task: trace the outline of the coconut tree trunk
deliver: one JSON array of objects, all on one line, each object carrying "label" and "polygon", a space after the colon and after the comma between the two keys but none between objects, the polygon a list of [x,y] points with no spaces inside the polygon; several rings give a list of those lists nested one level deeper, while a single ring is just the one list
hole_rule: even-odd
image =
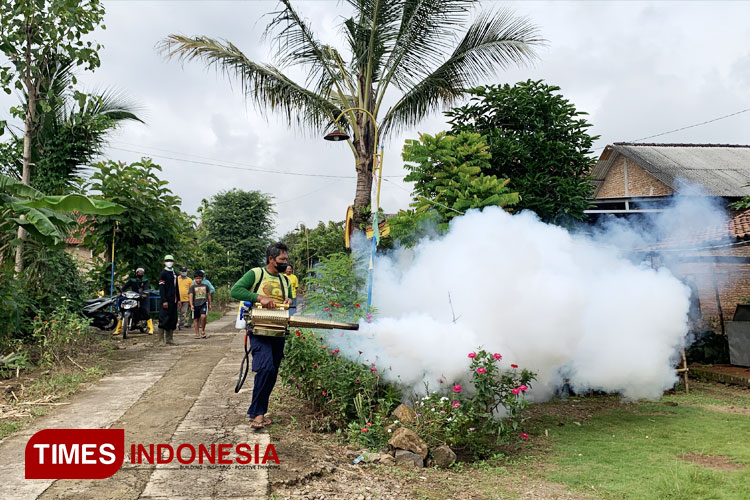
[{"label": "coconut tree trunk", "polygon": [[357,177],[357,182],[354,203],[353,207],[354,211],[354,224],[358,226],[368,221],[371,209],[371,194],[373,178],[374,143],[375,133],[374,125],[368,115],[357,111],[356,122],[356,127],[358,131],[357,137],[354,143],[355,149],[355,157]]}]

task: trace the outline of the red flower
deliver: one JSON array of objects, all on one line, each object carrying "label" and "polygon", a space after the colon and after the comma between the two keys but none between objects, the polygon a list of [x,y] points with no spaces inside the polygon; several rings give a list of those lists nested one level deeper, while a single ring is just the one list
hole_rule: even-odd
[{"label": "red flower", "polygon": [[361,307],[360,306],[360,304],[358,303],[356,303],[353,305],[357,308]]},{"label": "red flower", "polygon": [[356,382],[357,384],[361,382],[361,381],[359,378],[355,380],[355,384]]},{"label": "red flower", "polygon": [[316,364],[313,364],[313,368],[317,368],[319,366],[318,363],[314,363]]},{"label": "red flower", "polygon": [[329,305],[334,305],[334,302],[329,302]]},{"label": "red flower", "polygon": [[371,422],[367,422],[366,426],[369,427],[370,427],[374,424]]},{"label": "red flower", "polygon": [[298,330],[296,330],[295,333],[298,337],[301,336],[301,332]]},{"label": "red flower", "polygon": [[321,346],[322,349],[327,349],[327,346]]},{"label": "red flower", "polygon": [[339,349],[334,349],[336,350],[331,350],[330,352],[331,354],[335,354],[339,353]]},{"label": "red flower", "polygon": [[324,311],[330,311],[330,307],[326,307],[325,309],[324,307]]},{"label": "red flower", "polygon": [[518,365],[516,364],[511,364],[511,367],[514,368],[518,368]]},{"label": "red flower", "polygon": [[48,322],[47,321],[43,321],[43,323],[45,326]]},{"label": "red flower", "polygon": [[454,385],[453,390],[453,392],[458,393],[460,393],[462,390],[462,386],[457,384],[458,385]]},{"label": "red flower", "polygon": [[333,304],[335,307],[339,307],[340,305],[341,304],[337,302]]},{"label": "red flower", "polygon": [[326,392],[324,389],[322,392],[323,397],[324,396],[326,396]]},{"label": "red flower", "polygon": [[501,355],[498,353],[494,353],[493,356],[494,359],[498,361],[500,361],[502,359],[502,355]]},{"label": "red flower", "polygon": [[363,432],[368,432],[369,430],[369,429],[365,427],[366,428],[362,428],[361,431],[361,432],[365,433]]},{"label": "red flower", "polygon": [[530,437],[527,433],[523,432],[522,431],[519,435],[523,440],[528,441]]},{"label": "red flower", "polygon": [[377,372],[377,369],[375,368],[371,368],[371,372]]}]

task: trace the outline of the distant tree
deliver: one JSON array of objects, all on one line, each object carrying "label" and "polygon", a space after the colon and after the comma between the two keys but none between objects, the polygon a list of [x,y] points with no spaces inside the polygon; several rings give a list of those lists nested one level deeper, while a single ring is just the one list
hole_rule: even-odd
[{"label": "distant tree", "polygon": [[[351,136],[349,146],[354,156],[357,179],[353,204],[356,225],[366,220],[370,209],[373,165],[376,144],[375,125],[366,113],[373,115],[381,140],[390,132],[413,126],[440,107],[453,104],[465,95],[466,89],[501,70],[535,59],[535,48],[542,43],[535,26],[525,18],[513,16],[509,11],[473,13],[479,0],[348,0],[353,11],[342,18],[341,29],[345,39],[344,50],[338,50],[317,38],[311,27],[289,0],[281,0],[279,10],[272,13],[266,30],[272,37],[277,51],[274,65],[252,60],[233,43],[200,36],[170,35],[161,46],[167,56],[185,61],[197,60],[239,80],[244,95],[261,109],[279,113],[289,123],[319,135],[336,127],[333,122],[344,109],[356,107],[362,109],[347,111],[341,119],[341,128]],[[304,84],[293,81],[285,70],[298,65],[307,76]]]},{"label": "distant tree", "polygon": [[529,80],[515,85],[489,86],[480,87],[470,91],[472,97],[467,105],[455,108],[447,113],[454,135],[464,131],[473,131],[482,134],[490,148],[491,157],[489,173],[511,180],[509,187],[521,195],[515,210],[529,209],[537,213],[543,221],[562,224],[583,218],[593,191],[589,176],[594,163],[591,146],[598,137],[589,135],[587,130],[592,126],[583,118],[588,114],[576,110],[575,106],[559,93],[560,88],[538,81]]},{"label": "distant tree", "polygon": [[295,273],[301,281],[311,272],[313,267],[324,258],[345,251],[344,222],[329,221],[328,223],[321,222],[314,228],[308,228],[302,225],[285,235],[282,240],[289,248],[289,259],[294,267]]},{"label": "distant tree", "polygon": [[[98,67],[100,63],[98,55],[99,45],[93,42],[84,40],[85,36],[99,26],[105,11],[98,0],[16,0],[0,2],[0,50],[9,63],[0,67],[0,87],[10,94],[13,88],[26,93],[26,102],[23,107],[14,109],[14,114],[24,120],[23,157],[21,182],[28,185],[31,179],[32,143],[38,125],[37,106],[46,112],[52,109],[54,96],[43,94],[44,73],[49,71],[50,66],[63,54],[73,65],[91,69]],[[17,248],[15,269],[18,274],[24,267],[23,254],[23,242],[27,236],[22,226],[18,234],[20,242]]]},{"label": "distant tree", "polygon": [[132,274],[136,267],[143,267],[151,281],[157,278],[163,265],[164,254],[173,254],[178,262],[183,262],[187,251],[187,240],[185,233],[194,230],[192,219],[180,209],[181,199],[173,194],[167,187],[168,182],[160,179],[158,173],[163,169],[146,157],[140,161],[130,164],[107,161],[93,165],[95,170],[86,186],[89,191],[97,193],[103,198],[123,205],[127,209],[118,215],[98,216],[88,222],[85,231],[84,243],[92,249],[95,255],[104,254],[107,262],[111,262],[111,250],[114,234],[116,275]]},{"label": "distant tree", "polygon": [[411,210],[402,211],[389,221],[393,238],[402,244],[411,245],[427,233],[446,229],[450,220],[472,208],[480,209],[489,206],[507,207],[518,203],[519,194],[508,189],[509,179],[499,179],[491,173],[491,157],[488,146],[480,134],[471,132],[461,132],[454,136],[441,132],[436,135],[420,134],[419,140],[407,140],[401,156],[406,163],[403,167],[410,172],[404,180],[413,183]]},{"label": "distant tree", "polygon": [[205,202],[201,208],[202,223],[208,240],[213,240],[229,252],[229,259],[235,259],[239,262],[241,273],[258,266],[266,265],[265,251],[272,238],[275,212],[271,196],[259,191],[245,191],[235,189],[228,191],[222,191]]}]

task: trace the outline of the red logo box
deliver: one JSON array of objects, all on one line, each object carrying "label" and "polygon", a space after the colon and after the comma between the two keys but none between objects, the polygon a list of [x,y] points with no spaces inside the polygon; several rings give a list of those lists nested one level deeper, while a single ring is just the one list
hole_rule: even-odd
[{"label": "red logo box", "polygon": [[103,479],[111,476],[120,469],[124,460],[124,429],[45,429],[34,434],[29,440],[25,449],[25,479]]}]

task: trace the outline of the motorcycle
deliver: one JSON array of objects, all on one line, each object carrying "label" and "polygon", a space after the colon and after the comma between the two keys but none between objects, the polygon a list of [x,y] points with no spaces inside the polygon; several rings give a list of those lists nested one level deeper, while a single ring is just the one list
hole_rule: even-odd
[{"label": "motorcycle", "polygon": [[123,298],[119,305],[120,317],[122,321],[122,338],[126,340],[128,332],[136,328],[144,334],[148,328],[147,321],[149,316],[141,312],[140,304],[141,294],[133,291],[126,291],[121,294]]},{"label": "motorcycle", "polygon": [[118,317],[116,313],[109,310],[115,307],[116,297],[100,297],[92,299],[86,300],[82,312],[84,316],[91,319],[91,324],[101,330],[110,330],[115,327]]}]

